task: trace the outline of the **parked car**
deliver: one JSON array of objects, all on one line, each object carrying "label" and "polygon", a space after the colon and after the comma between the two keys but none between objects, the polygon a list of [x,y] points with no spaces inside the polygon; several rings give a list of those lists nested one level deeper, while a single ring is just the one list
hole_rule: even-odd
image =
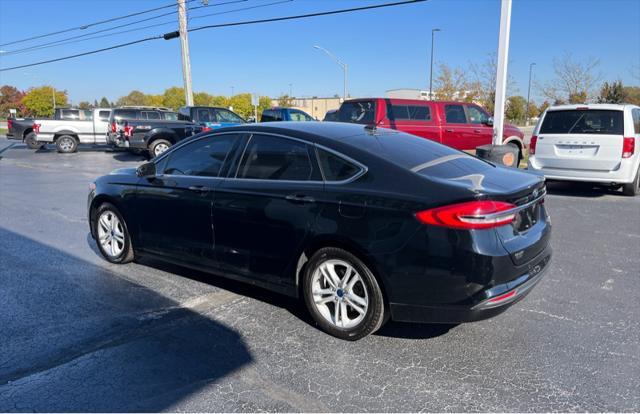
[{"label": "parked car", "polygon": [[38,148],[49,143],[55,143],[58,152],[63,153],[71,153],[77,151],[78,144],[101,144],[106,143],[106,136],[108,129],[108,122],[111,111],[111,108],[96,108],[87,110],[73,109],[61,109],[56,112],[56,119],[37,119],[33,121],[33,141],[35,141],[35,147]]},{"label": "parked car", "polygon": [[6,135],[7,139],[16,140],[20,140],[26,143],[29,148],[36,149],[42,145],[35,142],[35,134],[33,134],[33,118],[7,118],[7,131]]},{"label": "parked car", "polygon": [[553,106],[547,109],[535,127],[530,144],[529,169],[544,174],[548,179],[557,180],[592,182],[622,187],[624,194],[631,196],[640,195],[640,152],[638,148],[640,141],[640,107],[633,105],[607,104]]},{"label": "parked car", "polygon": [[545,190],[544,178],[524,171],[497,166],[438,143],[401,132],[356,124],[318,123],[248,124],[198,135],[179,144],[140,168],[121,169],[97,179],[92,185],[88,200],[89,229],[106,261],[125,264],[137,257],[148,256],[219,274],[296,297],[301,296],[318,325],[328,333],[344,339],[355,340],[376,331],[388,318],[399,321],[457,323],[478,320],[497,315],[525,296],[548,269],[551,253],[549,239],[551,230],[544,204]]},{"label": "parked car", "polygon": [[315,121],[315,119],[303,111],[297,109],[289,108],[277,107],[272,108],[264,110],[261,116],[260,122],[266,122],[289,121]]},{"label": "parked car", "polygon": [[327,111],[323,120],[325,122],[334,122],[338,121],[338,111],[337,109],[333,109]]},{"label": "parked car", "polygon": [[225,108],[218,107],[196,106],[186,106],[179,109],[180,120],[188,120],[200,125],[203,127],[203,131],[207,131],[218,128],[239,125],[246,123],[247,121],[237,114]]},{"label": "parked car", "polygon": [[[474,150],[480,145],[491,144],[493,135],[493,119],[486,110],[476,104],[464,102],[449,102],[383,98],[348,100],[343,102],[338,112],[338,121],[374,125],[381,127],[395,129],[435,141],[460,150]],[[513,125],[504,123],[503,143],[518,147],[519,161],[523,156],[525,148],[523,132]]]}]

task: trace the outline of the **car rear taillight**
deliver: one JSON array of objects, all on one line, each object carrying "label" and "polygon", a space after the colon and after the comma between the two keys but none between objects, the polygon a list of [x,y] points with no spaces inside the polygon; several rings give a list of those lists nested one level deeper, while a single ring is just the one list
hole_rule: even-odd
[{"label": "car rear taillight", "polygon": [[126,125],[123,130],[124,132],[124,136],[127,138],[131,136],[133,132],[133,128],[132,126]]},{"label": "car rear taillight", "polygon": [[7,122],[7,129],[10,130],[12,129],[12,121],[13,123],[12,119],[8,119]]},{"label": "car rear taillight", "polygon": [[202,132],[207,132],[212,130],[212,128],[207,126],[203,126],[202,128]]},{"label": "car rear taillight", "polygon": [[629,158],[634,155],[635,149],[635,138],[633,137],[624,137],[623,140],[622,158]]},{"label": "car rear taillight", "polygon": [[531,138],[529,146],[529,155],[534,155],[536,150],[536,146],[538,137],[534,135]]},{"label": "car rear taillight", "polygon": [[416,213],[416,218],[424,224],[459,229],[483,229],[492,228],[509,224],[515,219],[515,212],[512,210],[517,207],[510,203],[495,201],[473,201],[471,202],[459,203],[427,210]]},{"label": "car rear taillight", "polygon": [[487,303],[494,305],[508,300],[511,299],[516,296],[517,292],[517,289],[515,289],[511,291],[497,296],[487,301]]},{"label": "car rear taillight", "polygon": [[112,133],[116,133],[117,131],[117,125],[115,121],[114,120],[111,124],[111,131]]},{"label": "car rear taillight", "polygon": [[41,126],[41,124],[34,123],[32,127],[34,131],[36,134],[40,132],[39,131]]}]

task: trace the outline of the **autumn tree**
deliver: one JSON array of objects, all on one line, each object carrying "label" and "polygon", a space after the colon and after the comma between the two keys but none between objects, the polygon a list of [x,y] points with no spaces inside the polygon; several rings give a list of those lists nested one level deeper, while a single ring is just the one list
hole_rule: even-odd
[{"label": "autumn tree", "polygon": [[624,93],[626,97],[626,102],[631,104],[638,105],[640,106],[640,86],[626,86],[622,89],[624,89]]},{"label": "autumn tree", "polygon": [[521,96],[510,96],[507,100],[505,115],[508,120],[515,121],[523,121],[526,117],[526,99]]},{"label": "autumn tree", "polygon": [[281,107],[292,107],[293,105],[293,98],[286,94],[282,94],[278,99],[278,105]]},{"label": "autumn tree", "polygon": [[127,95],[119,98],[116,102],[116,106],[141,106],[146,105],[146,97],[144,93],[138,90],[134,90]]},{"label": "autumn tree", "polygon": [[533,100],[532,99],[529,103],[528,114],[528,119],[537,117],[540,112],[540,110],[537,106]]},{"label": "autumn tree", "polygon": [[[470,68],[472,76],[472,80],[469,85],[473,99],[479,102],[489,113],[493,113],[495,108],[495,97],[497,66],[497,55],[494,53],[489,53],[483,62],[477,63],[471,63]],[[507,93],[515,93],[517,88],[513,76],[509,74],[507,78]]]},{"label": "autumn tree", "polygon": [[592,95],[593,89],[601,76],[597,71],[600,61],[594,58],[589,58],[582,60],[577,60],[569,53],[565,53],[562,57],[553,59],[553,69],[555,78],[549,82],[543,85],[539,85],[544,96],[555,102],[582,103],[586,102]]},{"label": "autumn tree", "polygon": [[551,106],[551,103],[547,100],[546,100],[538,107],[538,111],[536,115],[534,116],[540,116],[545,110]]},{"label": "autumn tree", "polygon": [[469,83],[463,71],[459,68],[451,69],[447,64],[438,64],[438,74],[435,80],[435,96],[440,100],[471,100],[472,98],[469,93]]},{"label": "autumn tree", "polygon": [[612,103],[616,104],[625,102],[627,98],[622,82],[618,80],[611,83],[605,81],[600,90],[600,93],[597,99],[598,103]]},{"label": "autumn tree", "polygon": [[[28,90],[22,101],[27,112],[32,115],[38,117],[52,117],[54,113],[54,101],[53,103],[54,89],[50,86],[41,86],[43,87],[32,88]],[[56,106],[68,106],[68,101],[67,92],[65,91],[55,90],[55,102]]]},{"label": "autumn tree", "polygon": [[90,109],[91,107],[91,103],[87,101],[81,101],[80,103],[79,101],[78,108],[81,109]]},{"label": "autumn tree", "polygon": [[163,96],[163,106],[176,110],[186,104],[186,101],[184,88],[176,87],[170,87],[164,91]]},{"label": "autumn tree", "polygon": [[23,114],[25,108],[22,103],[22,100],[25,95],[25,93],[12,86],[7,85],[3,85],[0,89],[0,117],[5,118],[9,113],[9,109],[16,109],[18,113]]}]

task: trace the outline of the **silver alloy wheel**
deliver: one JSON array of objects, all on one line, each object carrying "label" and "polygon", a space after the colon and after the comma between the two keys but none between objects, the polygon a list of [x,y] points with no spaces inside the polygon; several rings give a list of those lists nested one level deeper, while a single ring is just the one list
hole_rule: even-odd
[{"label": "silver alloy wheel", "polygon": [[369,302],[368,291],[363,279],[352,265],[343,260],[331,259],[320,263],[313,273],[311,285],[314,307],[329,322],[339,328],[351,328],[358,325],[364,318],[367,313]]},{"label": "silver alloy wheel", "polygon": [[73,149],[74,143],[72,138],[65,137],[61,138],[60,139],[59,145],[61,150],[66,151],[64,152],[70,151]]},{"label": "silver alloy wheel", "polygon": [[163,143],[159,143],[154,146],[154,156],[157,156],[161,154],[169,149],[169,147],[167,144]]},{"label": "silver alloy wheel", "polygon": [[123,252],[125,245],[125,240],[124,229],[122,224],[114,212],[110,210],[105,210],[100,216],[98,220],[98,240],[105,254],[112,258],[116,258]]}]

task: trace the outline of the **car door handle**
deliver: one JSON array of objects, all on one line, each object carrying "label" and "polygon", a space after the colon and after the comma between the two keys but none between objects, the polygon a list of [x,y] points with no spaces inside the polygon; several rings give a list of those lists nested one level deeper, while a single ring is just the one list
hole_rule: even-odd
[{"label": "car door handle", "polygon": [[474,133],[480,133],[483,131],[480,129],[474,129]]},{"label": "car door handle", "polygon": [[445,132],[454,132],[454,129],[445,129]]},{"label": "car door handle", "polygon": [[188,189],[191,191],[199,193],[206,193],[210,191],[211,190],[209,187],[203,186],[190,186]]},{"label": "car door handle", "polygon": [[313,197],[297,194],[293,194],[285,197],[286,200],[293,203],[312,203],[316,201]]}]

